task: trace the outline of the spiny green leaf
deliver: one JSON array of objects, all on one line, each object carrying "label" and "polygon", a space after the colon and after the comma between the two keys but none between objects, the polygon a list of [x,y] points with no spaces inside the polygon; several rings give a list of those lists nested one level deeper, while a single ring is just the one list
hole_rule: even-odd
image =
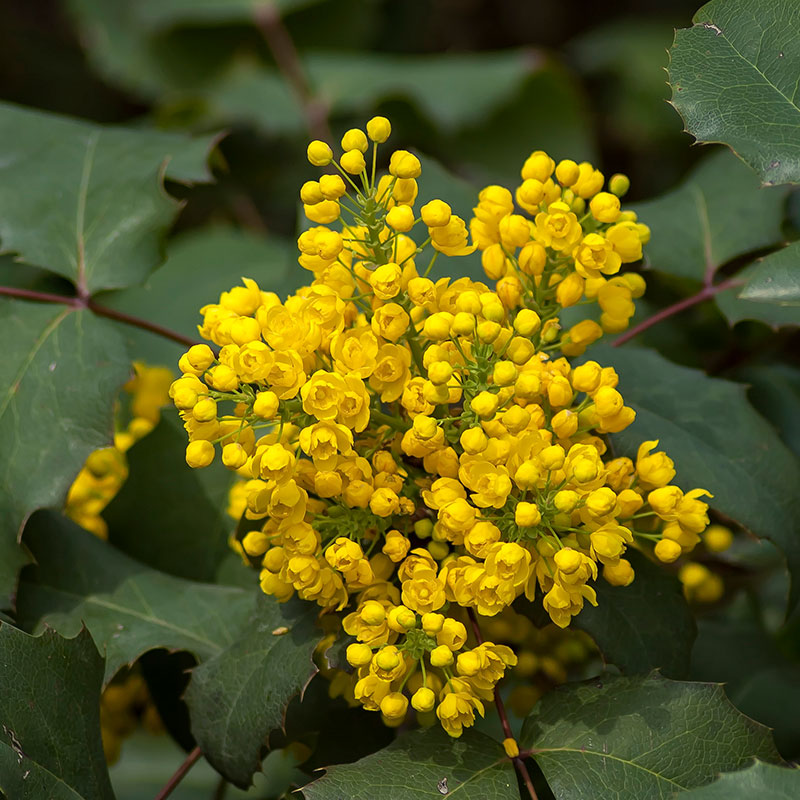
[{"label": "spiny green leaf", "polygon": [[673,89],[672,102],[683,118],[688,131],[700,141],[725,143],[759,174],[765,184],[800,182],[800,88],[797,77],[800,72],[800,5],[791,0],[712,0],[695,13],[693,28],[678,30],[670,54],[669,78]]},{"label": "spiny green leaf", "polygon": [[129,374],[129,360],[116,326],[85,311],[54,304],[40,304],[0,298],[0,307],[5,349],[0,364],[0,474],[0,544],[3,565],[0,569],[0,606],[7,606],[7,599],[13,591],[16,568],[24,563],[16,543],[26,518],[37,508],[61,506],[68,489],[90,452],[111,442],[114,398]]},{"label": "spiny green leaf", "polygon": [[0,783],[0,791],[11,800],[113,800],[113,793],[106,768],[100,736],[100,694],[103,671],[103,662],[87,630],[81,629],[74,638],[63,638],[51,629],[34,638],[8,624],[0,624]]},{"label": "spiny green leaf", "polygon": [[628,678],[606,676],[579,684],[567,684],[544,696],[524,723],[519,746],[533,750],[533,754],[557,800],[594,800],[599,796],[634,797],[638,800],[666,800],[681,791],[711,782],[720,771],[737,769],[754,757],[772,761],[779,760],[768,729],[740,714],[726,698],[721,685],[674,682],[657,676]]},{"label": "spiny green leaf", "polygon": [[796,800],[800,795],[800,769],[781,767],[757,761],[746,769],[721,775],[715,782],[704,787],[680,794],[677,800]]},{"label": "spiny green leaf", "polygon": [[659,667],[666,676],[678,678],[686,677],[696,628],[693,617],[684,598],[680,582],[662,568],[631,550],[627,556],[635,568],[636,576],[632,584],[626,587],[613,587],[600,578],[596,583],[598,606],[586,605],[573,624],[590,635],[598,645],[605,661],[617,665],[625,674],[648,673]]},{"label": "spiny green leaf", "polygon": [[261,751],[271,731],[282,726],[286,709],[292,697],[301,692],[316,670],[310,657],[321,636],[314,624],[319,611],[315,604],[298,600],[283,604],[258,592],[255,609],[241,636],[226,649],[194,670],[186,695],[192,723],[192,731],[206,758],[222,775],[241,788],[248,787],[261,762]]},{"label": "spiny green leaf", "polygon": [[48,625],[67,635],[72,635],[85,624],[97,644],[106,654],[105,681],[110,680],[120,667],[131,663],[142,653],[155,648],[190,651],[200,660],[212,657],[231,644],[247,619],[252,593],[241,589],[191,582],[155,571],[124,555],[65,518],[50,512],[38,512],[26,526],[25,541],[37,562],[22,573],[18,597],[18,618],[23,626],[36,632]]},{"label": "spiny green leaf", "polygon": [[737,274],[737,280],[735,284],[716,294],[714,299],[718,307],[731,325],[743,320],[755,320],[763,322],[773,328],[800,325],[800,305],[790,304],[780,304],[770,301],[742,296],[742,285],[758,275],[759,263],[755,263],[747,267]]},{"label": "spiny green leaf", "polygon": [[[109,541],[125,553],[154,568],[187,579],[213,582],[223,558],[228,551],[227,534],[236,524],[225,512],[232,475],[220,462],[202,470],[192,470],[183,457],[188,438],[172,409],[166,410],[159,425],[127,452],[129,471],[127,481],[103,513],[109,527]],[[143,535],[143,520],[147,520],[146,535]]]},{"label": "spiny green leaf", "polygon": [[739,295],[742,299],[793,306],[800,306],[800,242],[796,242],[760,260],[756,264],[746,285]]},{"label": "spiny green leaf", "polygon": [[702,161],[678,188],[656,199],[633,205],[641,220],[651,228],[652,236],[645,249],[646,263],[655,270],[672,275],[700,280],[715,273],[718,268],[735,258],[778,243],[782,240],[781,228],[782,208],[786,193],[785,188],[764,189],[750,170],[725,150],[719,150]]},{"label": "spiny green leaf", "polygon": [[518,800],[519,792],[513,766],[499,743],[476,731],[466,731],[460,739],[450,738],[438,725],[431,728],[403,734],[386,748],[351,764],[329,766],[324,776],[302,789],[305,800],[374,800],[378,798],[398,800],[439,800],[444,796],[467,800]]},{"label": "spiny green leaf", "polygon": [[637,413],[636,420],[629,428],[613,437],[619,455],[635,456],[641,441],[655,439],[674,461],[677,472],[675,482],[685,490],[701,487],[712,493],[711,505],[760,537],[770,539],[784,552],[792,578],[791,607],[800,595],[800,465],[772,428],[748,403],[744,386],[727,381],[708,377],[699,371],[672,364],[654,351],[629,347],[614,349],[596,347],[591,355],[603,364],[613,364],[620,376],[620,389],[626,401]]},{"label": "spiny green leaf", "polygon": [[[0,103],[0,244],[5,252],[14,252],[27,262],[70,278],[79,288],[91,293],[103,288],[118,288],[142,282],[161,260],[160,240],[171,223],[179,205],[163,191],[162,174],[183,180],[207,179],[204,163],[210,138],[194,140],[181,135],[100,126],[64,117]],[[177,156],[175,166],[168,166],[171,155]]]}]

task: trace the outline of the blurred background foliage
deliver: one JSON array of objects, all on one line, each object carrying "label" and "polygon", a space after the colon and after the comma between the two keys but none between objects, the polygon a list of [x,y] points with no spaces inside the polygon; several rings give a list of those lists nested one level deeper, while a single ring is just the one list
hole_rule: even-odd
[{"label": "blurred background foliage", "polygon": [[[108,293],[105,303],[193,335],[198,308],[247,274],[265,289],[286,293],[307,279],[294,257],[299,185],[314,176],[304,156],[309,135],[334,138],[377,112],[393,120],[392,146],[420,150],[424,161],[421,196],[441,196],[469,219],[478,187],[494,182],[516,186],[520,164],[533,149],[545,149],[555,158],[591,159],[608,175],[620,171],[631,176],[630,200],[656,232],[660,217],[670,218],[674,236],[653,237],[646,272],[648,291],[633,323],[697,291],[703,275],[692,271],[691,220],[676,224],[691,186],[724,201],[728,228],[750,231],[729,245],[717,264],[722,278],[779,242],[800,237],[800,192],[788,188],[758,189],[758,179],[724,149],[694,146],[670,104],[665,69],[675,28],[690,26],[697,0],[658,0],[597,4],[560,0],[279,0],[269,5],[247,0],[5,0],[0,31],[0,96],[3,100],[98,122],[220,136],[211,160],[215,182],[188,186],[168,181],[167,189],[185,202],[167,245],[166,260],[143,287]],[[800,704],[800,617],[782,621],[785,578],[771,544],[741,541],[715,563],[728,588],[723,602],[701,615],[691,677],[728,681],[731,698],[743,711],[772,726],[784,756],[800,755],[800,722],[791,710]],[[750,399],[800,457],[800,339],[797,307],[758,309],[727,291],[643,332],[637,343],[655,347],[670,360],[751,385]],[[168,776],[180,757],[133,742],[115,777],[120,798],[149,797],[165,779],[147,774],[157,768]],[[134,355],[151,363],[175,364],[181,347],[132,328],[126,331]],[[25,285],[57,288],[60,279],[31,270]],[[192,781],[215,786],[211,770],[198,770]],[[473,278],[481,275],[478,257],[462,262]],[[198,797],[188,781],[175,796]],[[10,266],[0,258],[0,277],[7,277]]]}]

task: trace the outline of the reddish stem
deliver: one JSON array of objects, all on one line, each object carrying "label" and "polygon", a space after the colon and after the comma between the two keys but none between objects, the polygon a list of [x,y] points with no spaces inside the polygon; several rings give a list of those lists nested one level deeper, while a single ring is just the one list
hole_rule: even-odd
[{"label": "reddish stem", "polygon": [[684,310],[711,298],[718,293],[733,286],[739,285],[741,281],[735,278],[731,278],[716,285],[706,285],[699,292],[672,305],[665,308],[641,322],[619,337],[613,342],[613,346],[617,347],[627,342],[645,330],[670,317]]},{"label": "reddish stem", "polygon": [[154,800],[165,800],[174,790],[196,762],[201,758],[202,754],[200,747],[198,746],[191,751],[167,783],[160,791]]},{"label": "reddish stem", "polygon": [[58,303],[72,306],[79,308],[85,305],[83,301],[79,298],[41,292],[11,287],[0,286],[0,295],[41,302]]},{"label": "reddish stem", "polygon": [[280,71],[299,102],[306,120],[307,127],[311,135],[332,144],[333,142],[327,119],[327,110],[324,103],[315,96],[307,79],[299,54],[293,41],[281,18],[280,10],[275,2],[257,7],[254,17],[255,23],[265,40]]},{"label": "reddish stem", "polygon": [[[516,769],[527,789],[532,800],[539,800],[523,758],[521,753],[520,756],[513,758],[512,760]],[[501,723],[505,738],[514,739],[513,735],[504,704],[498,690],[494,690],[494,699],[496,707]],[[484,642],[476,614],[474,608],[468,608],[467,611],[474,634],[479,644]]]},{"label": "reddish stem", "polygon": [[89,299],[86,304],[88,309],[99,315],[148,331],[187,347],[197,345],[198,341],[165,327],[114,309],[97,304],[93,300]]},{"label": "reddish stem", "polygon": [[188,347],[198,342],[177,332],[152,322],[95,303],[91,298],[73,297],[11,287],[0,286],[0,296],[5,296],[37,302],[57,303],[69,306],[75,309],[87,309],[100,316],[106,317],[153,333]]}]

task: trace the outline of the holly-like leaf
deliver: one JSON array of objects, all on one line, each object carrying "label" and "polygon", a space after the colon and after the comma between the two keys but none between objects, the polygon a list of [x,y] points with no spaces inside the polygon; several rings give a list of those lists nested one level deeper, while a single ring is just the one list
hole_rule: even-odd
[{"label": "holly-like leaf", "polygon": [[[162,182],[164,173],[179,180],[207,180],[204,161],[211,142],[209,138],[194,140],[182,135],[102,126],[0,103],[0,244],[4,252],[14,252],[27,262],[69,278],[80,290],[92,293],[99,289],[124,287],[142,282],[161,260],[160,243],[178,208],[178,203],[165,193]],[[176,156],[174,169],[169,166],[172,155]]]},{"label": "holly-like leaf", "polygon": [[72,635],[85,624],[97,644],[106,654],[105,681],[110,680],[120,667],[132,663],[142,653],[155,648],[190,651],[200,660],[215,656],[232,643],[247,619],[252,593],[241,589],[193,582],[166,575],[146,567],[93,536],[62,516],[49,512],[38,512],[26,527],[25,540],[37,563],[27,568],[21,577],[18,598],[18,619],[23,627],[36,633],[48,625],[65,635]]},{"label": "holly-like leaf", "polygon": [[[240,283],[243,276],[255,279],[264,291],[276,291],[282,295],[300,285],[311,274],[292,261],[296,258],[296,245],[293,252],[286,241],[274,237],[269,238],[230,228],[219,226],[180,234],[169,242],[166,262],[147,279],[146,285],[103,294],[99,300],[101,304],[163,326],[191,338],[199,338],[197,326],[202,320],[199,310],[202,306],[216,301],[221,293]],[[175,365],[186,348],[164,338],[140,329],[127,326],[124,331],[132,355],[149,363]]]},{"label": "holly-like leaf", "polygon": [[189,707],[193,734],[209,762],[230,781],[242,788],[248,788],[262,760],[262,749],[271,731],[282,726],[286,709],[292,697],[300,693],[316,671],[311,655],[321,637],[314,624],[319,611],[315,604],[298,600],[283,604],[259,592],[254,611],[238,639],[226,649],[194,670],[186,695],[186,701]]},{"label": "holly-like leaf", "polygon": [[669,80],[673,90],[672,103],[683,118],[688,132],[701,142],[719,142],[729,145],[736,154],[755,170],[766,184],[800,182],[800,98],[797,77],[800,72],[800,6],[790,0],[711,0],[694,15],[692,28],[678,30],[670,53]]},{"label": "holly-like leaf", "polygon": [[636,578],[629,587],[613,587],[600,578],[596,583],[598,607],[586,605],[573,624],[590,635],[599,647],[604,660],[619,667],[625,674],[648,673],[657,668],[669,677],[680,678],[687,676],[693,641],[696,634],[696,625],[683,595],[680,581],[633,550],[627,556],[635,568]]},{"label": "holly-like leaf", "polygon": [[719,267],[736,258],[782,241],[781,222],[786,190],[782,188],[762,189],[755,175],[725,150],[719,150],[702,161],[678,188],[656,199],[633,205],[641,220],[651,228],[652,236],[645,249],[646,262],[652,269],[672,275],[700,280],[713,275]]},{"label": "holly-like leaf", "polygon": [[0,792],[11,800],[113,800],[113,794],[106,767],[100,736],[100,692],[103,673],[103,662],[87,630],[81,629],[74,638],[63,638],[51,629],[32,637],[8,624],[0,624],[0,773]]},{"label": "holly-like leaf", "polygon": [[757,262],[750,265],[737,274],[735,284],[715,294],[714,299],[719,309],[732,326],[741,320],[754,320],[763,322],[773,328],[800,325],[800,305],[790,304],[780,304],[770,301],[744,296],[742,285],[747,289],[750,279],[758,277],[760,264]]},{"label": "holly-like leaf", "polygon": [[768,729],[739,713],[727,699],[721,685],[676,682],[656,676],[627,678],[606,676],[579,684],[567,684],[544,696],[524,723],[519,746],[531,750],[557,800],[594,800],[599,796],[634,797],[638,800],[665,800],[679,792],[709,783],[721,772],[738,769],[755,757],[770,761],[779,760]]},{"label": "holly-like leaf", "polygon": [[236,524],[225,512],[232,473],[219,463],[202,470],[192,470],[183,457],[188,439],[173,410],[167,410],[155,430],[138,442],[128,453],[129,475],[123,486],[103,513],[109,527],[109,541],[129,555],[147,565],[176,576],[201,581],[213,582],[223,558],[228,553],[227,534]]},{"label": "holly-like leaf", "polygon": [[800,306],[800,242],[796,242],[760,260],[756,264],[746,285],[741,291],[739,296],[743,299],[762,302],[769,302],[784,306]]},{"label": "holly-like leaf", "polygon": [[675,482],[685,490],[701,487],[712,493],[711,505],[760,537],[770,539],[784,552],[792,578],[791,607],[800,595],[800,465],[769,425],[746,400],[746,386],[707,376],[700,371],[672,364],[654,351],[629,347],[614,349],[596,347],[591,356],[604,364],[613,364],[620,376],[620,389],[627,403],[637,411],[636,420],[629,428],[613,437],[617,454],[635,457],[641,441],[655,439],[674,461],[677,472]]},{"label": "holly-like leaf", "polygon": [[745,769],[721,775],[715,782],[704,787],[680,794],[677,800],[754,800],[796,800],[800,795],[800,769],[783,767],[757,761]]},{"label": "holly-like leaf", "polygon": [[752,403],[776,428],[782,440],[800,460],[800,369],[786,364],[758,364],[751,366],[746,366],[736,371],[735,376],[736,380],[746,382],[750,387],[748,394]]},{"label": "holly-like leaf", "polygon": [[16,543],[26,518],[37,508],[61,506],[68,489],[90,452],[110,443],[112,437],[113,399],[129,375],[129,359],[115,325],[86,311],[54,304],[40,304],[0,299],[0,318],[3,322],[4,354],[0,362],[0,481],[0,583],[0,606],[7,606],[7,599],[13,591],[16,570],[23,562]]},{"label": "holly-like leaf", "polygon": [[482,733],[467,730],[459,740],[450,737],[437,725],[428,729],[403,734],[389,746],[352,764],[329,766],[323,776],[302,789],[305,800],[374,800],[379,797],[395,800],[439,800],[444,796],[453,796],[465,800],[518,800],[519,792],[513,767],[500,744]]}]

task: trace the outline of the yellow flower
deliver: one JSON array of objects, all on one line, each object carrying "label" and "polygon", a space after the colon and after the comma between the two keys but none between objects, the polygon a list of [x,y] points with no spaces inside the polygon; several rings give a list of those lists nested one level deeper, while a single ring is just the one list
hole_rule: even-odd
[{"label": "yellow flower", "polygon": [[338,421],[357,432],[361,432],[367,427],[370,417],[369,395],[363,381],[357,377],[348,375],[343,378],[344,390],[340,398],[336,416]]},{"label": "yellow flower", "polygon": [[411,354],[406,347],[393,344],[383,344],[378,352],[376,365],[369,379],[370,386],[380,393],[382,402],[393,402],[400,397],[410,377],[409,367],[411,362]]},{"label": "yellow flower", "polygon": [[427,613],[438,610],[445,604],[446,600],[443,582],[438,579],[434,570],[422,569],[417,569],[410,580],[402,581],[402,602],[409,608],[421,614]]},{"label": "yellow flower", "polygon": [[566,203],[559,201],[550,204],[547,211],[538,213],[535,218],[534,237],[539,243],[558,252],[565,251],[570,252],[580,238],[582,230],[576,216]]},{"label": "yellow flower", "polygon": [[336,418],[339,412],[339,406],[345,392],[345,381],[340,375],[322,370],[317,370],[301,388],[302,405],[305,412],[316,417],[320,420],[331,420]]},{"label": "yellow flower", "polygon": [[513,487],[506,466],[497,466],[487,461],[465,461],[459,471],[459,477],[462,483],[472,491],[471,499],[474,504],[481,508],[493,507],[502,509]]},{"label": "yellow flower", "polygon": [[446,225],[429,228],[432,247],[448,256],[461,256],[470,254],[475,250],[477,245],[468,245],[468,232],[465,222],[457,215],[453,214]]},{"label": "yellow flower", "polygon": [[436,713],[445,731],[452,737],[457,738],[461,736],[464,728],[471,727],[474,723],[476,710],[482,717],[484,713],[484,706],[480,699],[469,690],[469,685],[464,681],[456,679],[451,679],[443,691]]},{"label": "yellow flower", "polygon": [[352,452],[353,440],[352,432],[347,426],[327,420],[323,420],[301,430],[299,436],[299,443],[303,451],[312,458],[315,467],[320,470],[333,470],[338,462],[338,454],[348,455]]}]

